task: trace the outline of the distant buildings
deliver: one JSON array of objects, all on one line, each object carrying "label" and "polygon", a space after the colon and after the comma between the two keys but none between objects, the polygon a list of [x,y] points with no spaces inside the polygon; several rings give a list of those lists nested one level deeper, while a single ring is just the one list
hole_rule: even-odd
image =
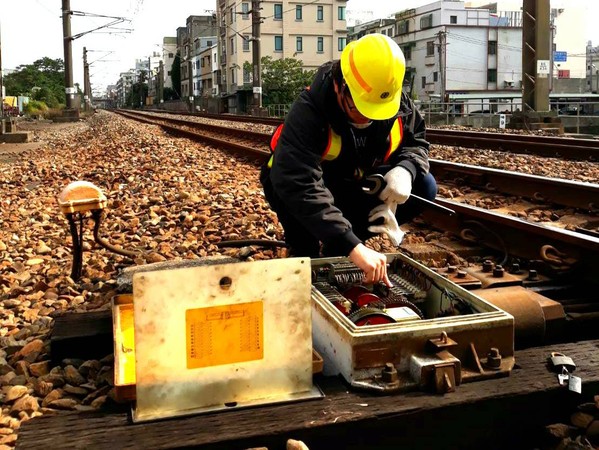
[{"label": "distant buildings", "polygon": [[[407,66],[405,87],[413,97],[425,101],[457,100],[480,97],[484,94],[487,98],[518,95],[522,88],[522,18],[521,1],[506,0],[502,2],[438,0],[422,7],[400,11],[390,17],[364,21],[373,15],[371,11],[355,12],[352,27],[347,27],[346,0],[262,0],[260,4],[260,49],[262,57],[269,56],[274,59],[293,58],[301,60],[305,69],[315,69],[328,60],[338,59],[347,42],[369,33],[383,33],[394,39],[403,49]],[[163,37],[162,52],[137,61],[133,70],[122,74],[116,89],[118,101],[126,100],[126,92],[139,78],[140,71],[149,69],[152,80],[147,103],[160,103],[164,88],[173,87],[173,64],[179,54],[178,80],[181,98],[192,108],[247,112],[253,101],[251,64],[252,60],[252,1],[216,0],[215,14],[188,16],[185,26],[176,29],[176,37]],[[554,92],[597,91],[599,87],[599,51],[584,39],[584,11],[563,0],[552,0],[551,18],[554,30],[553,36],[552,87]],[[217,99],[218,103],[208,103],[208,99]]]}]

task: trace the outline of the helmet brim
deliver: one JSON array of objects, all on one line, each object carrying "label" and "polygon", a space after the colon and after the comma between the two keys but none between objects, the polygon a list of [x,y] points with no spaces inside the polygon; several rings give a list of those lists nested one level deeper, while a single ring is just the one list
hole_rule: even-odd
[{"label": "helmet brim", "polygon": [[385,120],[390,119],[396,116],[399,110],[401,101],[401,89],[396,92],[396,93],[390,100],[384,103],[377,103],[375,104],[361,100],[359,96],[352,96],[352,99],[358,111],[367,118],[373,120]]}]

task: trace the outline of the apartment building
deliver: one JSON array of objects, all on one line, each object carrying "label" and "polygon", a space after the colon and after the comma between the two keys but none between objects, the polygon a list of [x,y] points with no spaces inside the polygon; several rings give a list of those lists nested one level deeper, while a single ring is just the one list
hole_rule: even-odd
[{"label": "apartment building", "polygon": [[216,17],[212,15],[202,16],[193,15],[188,17],[186,21],[186,27],[181,27],[177,29],[177,50],[180,56],[181,78],[181,98],[188,99],[194,96],[194,91],[197,92],[195,84],[200,80],[194,80],[194,72],[199,74],[199,70],[196,70],[195,64],[198,60],[198,54],[202,52],[204,48],[212,46],[217,35],[217,26]]},{"label": "apartment building", "polygon": [[501,98],[503,94],[512,94],[521,90],[521,63],[522,29],[518,26],[512,26],[509,21],[492,15],[488,9],[466,7],[464,1],[442,0],[418,8],[405,10],[396,14],[394,27],[388,20],[377,20],[355,27],[348,38],[353,39],[365,34],[375,32],[389,35],[401,46],[406,59],[406,83],[413,97],[424,101],[474,98],[478,95]]},{"label": "apartment building", "polygon": [[162,45],[163,77],[163,87],[167,88],[171,88],[173,87],[171,75],[172,68],[176,53],[177,49],[177,37],[164,37]]},{"label": "apartment building", "polygon": [[199,89],[198,95],[204,97],[210,97],[218,95],[218,81],[217,74],[219,65],[218,64],[218,45],[215,43],[210,47],[205,48],[199,55],[200,62]]},{"label": "apartment building", "polygon": [[[291,1],[287,0],[277,1],[265,0],[260,2],[260,14],[262,19],[260,27],[260,47],[261,57],[270,56],[274,59],[294,58],[302,61],[304,68],[308,70],[315,69],[329,60],[338,59],[347,41],[346,14],[346,0]],[[232,112],[246,112],[252,101],[252,79],[251,70],[246,70],[244,64],[252,62],[252,1],[224,0],[217,0],[217,15],[219,27],[220,84],[221,95],[227,97],[227,111]]]},{"label": "apartment building", "polygon": [[116,101],[117,107],[121,107],[125,106],[127,97],[132,88],[135,78],[135,73],[134,69],[129,71],[120,73],[119,78],[116,85]]}]

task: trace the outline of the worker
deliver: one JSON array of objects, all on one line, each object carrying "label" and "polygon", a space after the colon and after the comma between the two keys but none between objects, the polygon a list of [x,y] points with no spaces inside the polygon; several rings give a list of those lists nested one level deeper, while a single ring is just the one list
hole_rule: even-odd
[{"label": "worker", "polygon": [[[409,98],[402,90],[405,71],[405,59],[400,48],[391,38],[381,34],[369,34],[346,45],[339,60],[326,63],[319,68],[311,85],[302,92],[292,106],[283,125],[279,126],[271,138],[271,158],[262,168],[260,176],[266,198],[282,225],[290,256],[346,256],[365,273],[365,283],[383,282],[389,286],[385,255],[364,245],[364,241],[380,232],[387,234],[397,246],[404,235],[399,226],[415,217],[420,211],[417,204],[408,198],[412,192],[431,201],[438,190],[434,178],[429,174],[428,143],[425,139],[425,122]],[[364,192],[366,177],[376,173],[383,175],[386,185],[376,196]]]}]

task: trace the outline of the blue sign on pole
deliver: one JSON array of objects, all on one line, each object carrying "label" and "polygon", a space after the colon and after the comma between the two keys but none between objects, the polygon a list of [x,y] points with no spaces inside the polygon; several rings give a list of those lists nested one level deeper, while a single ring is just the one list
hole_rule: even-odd
[{"label": "blue sign on pole", "polygon": [[566,62],[567,60],[567,52],[565,51],[554,51],[554,62]]}]

